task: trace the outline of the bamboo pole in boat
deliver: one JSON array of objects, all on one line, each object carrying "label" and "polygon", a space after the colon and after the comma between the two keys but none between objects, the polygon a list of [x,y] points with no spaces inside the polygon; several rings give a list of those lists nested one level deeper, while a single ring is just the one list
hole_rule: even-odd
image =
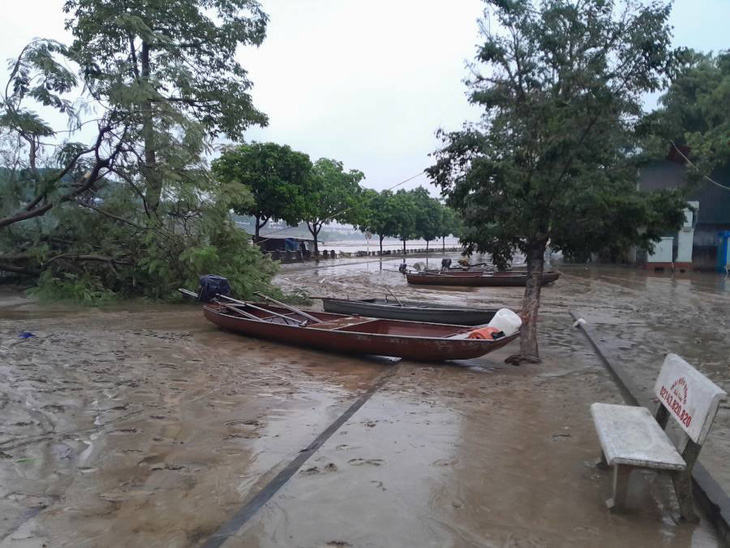
[{"label": "bamboo pole in boat", "polygon": [[261,321],[261,318],[258,317],[245,311],[240,309],[237,307],[233,305],[222,303],[221,303],[223,306],[229,309],[233,310],[237,313],[244,316],[257,321]]},{"label": "bamboo pole in boat", "polygon": [[395,299],[399,306],[403,307],[404,306],[400,300],[390,289],[386,287],[386,289]]},{"label": "bamboo pole in boat", "polygon": [[277,305],[299,314],[313,322],[319,323],[323,321],[301,310],[281,302],[274,299],[263,294],[256,292],[255,294]]},{"label": "bamboo pole in boat", "polygon": [[[259,307],[251,303],[246,302],[222,295],[217,296],[223,298],[232,302],[246,306],[281,318],[287,321],[293,321],[300,324],[303,322],[298,322],[294,318],[290,318],[286,316],[271,310]],[[251,314],[256,320],[262,321],[263,319]],[[317,320],[318,322],[321,320]]]}]

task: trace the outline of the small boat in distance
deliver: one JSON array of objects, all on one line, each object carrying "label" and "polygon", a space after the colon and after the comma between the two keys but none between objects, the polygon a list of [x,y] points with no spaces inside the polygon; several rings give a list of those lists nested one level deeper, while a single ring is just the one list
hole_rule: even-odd
[{"label": "small boat in distance", "polygon": [[357,300],[330,298],[322,298],[323,307],[326,312],[367,316],[373,317],[447,324],[472,325],[486,324],[491,321],[498,309],[484,309],[470,308],[423,302],[406,301],[374,298]]},{"label": "small boat in distance", "polygon": [[519,330],[507,336],[482,338],[482,332],[470,326],[381,319],[351,315],[299,310],[287,305],[279,306],[263,303],[239,301],[219,294],[217,300],[204,305],[203,310],[206,318],[219,327],[249,336],[274,340],[279,342],[344,353],[390,356],[431,362],[477,358],[507,345],[519,336]]},{"label": "small boat in distance", "polygon": [[[434,273],[430,272],[412,273],[406,273],[407,283],[417,285],[436,285],[482,287],[525,287],[527,282],[527,273],[500,272],[459,271],[461,272],[448,272]],[[545,272],[542,276],[542,286],[554,282],[560,277],[560,272]]]}]

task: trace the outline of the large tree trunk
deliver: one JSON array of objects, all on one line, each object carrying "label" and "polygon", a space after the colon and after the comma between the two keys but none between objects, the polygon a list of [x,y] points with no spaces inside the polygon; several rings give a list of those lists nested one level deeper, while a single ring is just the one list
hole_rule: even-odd
[{"label": "large tree trunk", "polygon": [[[156,151],[154,133],[154,121],[152,100],[145,101],[144,111],[142,114],[144,120],[142,130],[144,146],[144,158],[145,162],[144,173],[146,190],[145,195],[146,206],[149,214],[156,215],[160,203],[162,190],[162,183],[157,164],[156,157]],[[142,79],[149,81],[151,72],[150,65],[150,48],[148,42],[143,42],[140,53],[141,73]]]},{"label": "large tree trunk", "polygon": [[520,354],[510,357],[505,361],[514,365],[519,365],[523,363],[539,363],[540,359],[538,354],[537,331],[538,314],[540,299],[544,266],[544,255],[546,247],[546,242],[537,242],[528,246],[527,255],[527,279],[520,316],[523,321],[520,342]]},{"label": "large tree trunk", "polygon": [[319,258],[318,241],[318,234],[321,229],[321,225],[318,229],[316,222],[315,224],[306,223],[308,228],[313,237],[314,243],[314,254],[315,258]]},{"label": "large tree trunk", "polygon": [[405,258],[406,254],[406,239],[403,239],[403,255]]},{"label": "large tree trunk", "polygon": [[379,236],[379,240],[380,256],[384,255],[383,254],[383,242],[384,236],[380,235]]},{"label": "large tree trunk", "polygon": [[442,239],[442,252],[446,253],[445,252],[445,236],[443,236]]}]

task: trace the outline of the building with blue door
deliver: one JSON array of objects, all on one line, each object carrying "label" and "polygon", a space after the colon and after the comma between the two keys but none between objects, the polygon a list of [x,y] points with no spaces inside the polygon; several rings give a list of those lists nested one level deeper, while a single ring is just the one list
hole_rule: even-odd
[{"label": "building with blue door", "polygon": [[[692,184],[688,199],[687,220],[677,233],[666,234],[662,244],[662,266],[666,266],[667,258],[671,256],[671,267],[678,269],[713,271],[718,269],[723,256],[722,241],[727,247],[727,237],[723,240],[719,234],[730,233],[730,166],[714,169],[710,177],[718,184],[705,180]],[[681,154],[669,154],[666,160],[653,162],[640,170],[638,188],[647,191],[675,188],[684,188],[689,184],[688,169]],[[652,255],[637,258],[638,262],[651,266]],[[672,251],[670,255],[666,248],[671,242]]]},{"label": "building with blue door", "polygon": [[717,270],[720,272],[726,273],[730,272],[730,231],[722,231],[718,233],[718,241],[717,264]]}]

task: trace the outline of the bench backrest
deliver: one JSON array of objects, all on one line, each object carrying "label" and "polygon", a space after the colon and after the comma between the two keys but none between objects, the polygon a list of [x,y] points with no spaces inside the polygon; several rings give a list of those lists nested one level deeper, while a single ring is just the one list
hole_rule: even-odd
[{"label": "bench backrest", "polygon": [[695,443],[702,446],[717,412],[720,401],[726,398],[727,394],[715,384],[676,354],[667,354],[654,389],[656,395],[669,412],[679,423],[682,428]]}]

